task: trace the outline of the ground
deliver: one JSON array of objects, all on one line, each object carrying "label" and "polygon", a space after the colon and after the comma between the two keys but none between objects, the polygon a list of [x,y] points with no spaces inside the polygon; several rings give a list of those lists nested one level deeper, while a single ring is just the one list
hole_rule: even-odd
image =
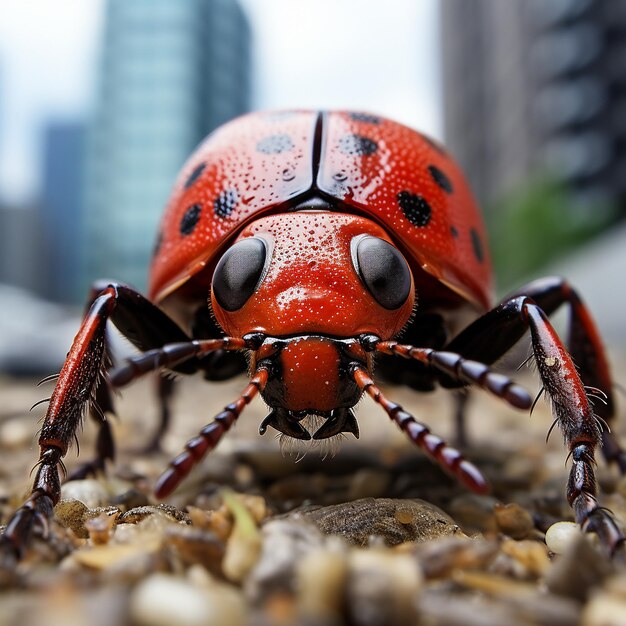
[{"label": "ground", "polygon": [[[568,465],[558,431],[544,443],[551,420],[547,403],[540,401],[532,416],[511,409],[480,391],[472,395],[469,417],[471,443],[465,452],[486,474],[494,488],[490,497],[470,495],[411,447],[378,406],[365,397],[357,408],[361,438],[347,437],[335,455],[322,459],[314,449],[301,458],[282,454],[277,439],[256,432],[267,410],[257,398],[219,445],[166,502],[159,504],[150,493],[155,478],[190,437],[245,388],[244,378],[213,385],[195,378],[182,380],[175,404],[174,422],[163,442],[163,452],[150,455],[138,452],[157,422],[151,380],[142,381],[123,391],[113,423],[119,450],[118,459],[98,479],[67,483],[48,542],[37,541],[17,569],[4,575],[0,597],[0,625],[87,624],[96,626],[182,624],[326,624],[366,626],[382,624],[572,624],[599,625],[626,624],[626,569],[620,557],[610,559],[593,538],[568,534],[572,527],[558,525],[570,542],[543,533],[556,522],[573,519],[564,497]],[[42,406],[29,413],[27,408],[50,393],[31,380],[0,379],[1,524],[28,491],[37,454],[36,435]],[[452,439],[450,395],[445,392],[418,394],[404,388],[385,386],[388,396],[406,407],[437,433]],[[619,523],[626,522],[626,482],[600,459],[598,469],[603,504],[611,509]],[[80,437],[80,458],[72,450],[67,459],[68,470],[90,457],[94,428],[88,423]],[[535,394],[539,386],[534,373],[526,368],[516,375]],[[624,380],[626,360],[613,354],[617,380]],[[618,430],[626,442],[626,411],[621,409]]]}]

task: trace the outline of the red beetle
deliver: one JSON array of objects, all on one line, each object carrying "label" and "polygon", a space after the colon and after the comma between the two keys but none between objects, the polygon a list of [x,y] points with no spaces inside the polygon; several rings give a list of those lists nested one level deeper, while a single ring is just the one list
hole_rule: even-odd
[{"label": "red beetle", "polygon": [[[57,381],[41,432],[39,465],[31,495],[10,521],[3,540],[18,555],[35,528],[44,525],[60,495],[59,467],[88,406],[100,425],[96,468],[113,456],[113,442],[104,413],[112,409],[108,385],[122,385],[145,373],[162,368],[185,374],[202,371],[208,379],[225,379],[245,370],[248,356],[250,381],[241,395],[198,434],[172,462],[157,484],[157,496],[165,497],[218,442],[258,392],[271,408],[259,431],[271,428],[296,439],[324,439],[346,432],[359,436],[353,408],[365,391],[415,444],[472,490],[485,493],[488,485],[477,468],[400,406],[386,398],[372,379],[374,355],[383,374],[424,392],[439,383],[450,388],[478,385],[518,408],[529,408],[532,399],[524,389],[489,368],[529,330],[538,370],[573,461],[566,494],[580,525],[598,533],[611,551],[624,540],[612,517],[595,502],[594,453],[601,442],[606,457],[626,471],[626,457],[604,423],[613,416],[612,382],[606,357],[590,313],[566,281],[555,277],[531,283],[492,308],[490,260],[481,216],[462,173],[447,153],[429,138],[393,121],[361,112],[290,111],[245,115],[212,133],[186,163],[163,217],[151,269],[148,299],[123,284],[107,283],[94,287],[89,309]],[[109,318],[143,353],[111,373],[104,327]],[[572,314],[569,353],[546,317],[566,302]],[[591,407],[589,393],[603,394],[607,402]],[[165,428],[169,385],[162,386]],[[321,426],[312,431],[310,415],[321,416]],[[458,332],[469,312],[475,321]]]}]

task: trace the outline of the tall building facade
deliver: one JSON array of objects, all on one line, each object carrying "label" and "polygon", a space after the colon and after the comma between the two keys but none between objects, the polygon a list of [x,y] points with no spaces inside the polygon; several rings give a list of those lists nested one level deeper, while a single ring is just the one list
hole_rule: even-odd
[{"label": "tall building facade", "polygon": [[496,202],[501,196],[536,172],[549,171],[561,177],[574,191],[577,198],[590,206],[606,201],[616,204],[622,215],[626,215],[626,179],[623,175],[626,157],[626,42],[626,3],[605,0],[442,0],[441,19],[446,142],[464,168],[480,200],[488,206]]},{"label": "tall building facade", "polygon": [[158,222],[177,172],[196,144],[214,128],[229,119],[248,110],[250,98],[250,30],[246,17],[235,0],[110,0],[107,4],[100,79],[95,115],[88,138],[85,233],[83,289],[95,278],[110,277],[143,289]]},{"label": "tall building facade", "polygon": [[86,125],[81,121],[49,121],[44,129],[43,142],[42,195],[39,217],[42,240],[42,254],[47,255],[45,267],[40,268],[38,274],[43,277],[41,294],[52,301],[67,302],[84,300],[85,295],[81,288],[81,260],[78,247],[83,234],[85,163],[85,139]]}]

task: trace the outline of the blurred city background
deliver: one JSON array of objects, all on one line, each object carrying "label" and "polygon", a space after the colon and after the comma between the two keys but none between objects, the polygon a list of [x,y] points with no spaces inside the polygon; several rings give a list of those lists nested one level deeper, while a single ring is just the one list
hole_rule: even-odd
[{"label": "blurred city background", "polygon": [[626,0],[392,0],[381,2],[342,0],[67,0],[59,4],[44,0],[0,1],[0,370],[21,374],[54,371],[69,345],[90,283],[100,277],[115,278],[143,290],[157,223],[177,171],[197,143],[216,126],[248,110],[291,107],[352,108],[384,114],[442,139],[462,165],[486,214],[500,292],[547,271],[567,272],[584,293],[611,342],[624,342],[623,323],[626,232],[622,226],[626,212]]}]

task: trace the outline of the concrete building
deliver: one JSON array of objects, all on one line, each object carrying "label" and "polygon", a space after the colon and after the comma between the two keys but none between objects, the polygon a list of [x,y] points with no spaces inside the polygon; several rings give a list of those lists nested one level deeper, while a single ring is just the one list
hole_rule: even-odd
[{"label": "concrete building", "polygon": [[487,207],[497,202],[503,194],[536,173],[550,170],[566,181],[581,203],[591,207],[606,201],[616,204],[622,216],[626,215],[626,121],[626,3],[605,0],[442,0],[441,16],[446,142],[465,170],[480,200]]},{"label": "concrete building", "polygon": [[100,79],[95,115],[88,139],[85,234],[83,290],[97,277],[112,277],[144,290],[149,260],[159,219],[177,172],[196,144],[213,128],[248,109],[250,94],[250,32],[246,18],[236,0],[109,0],[107,4]]}]

